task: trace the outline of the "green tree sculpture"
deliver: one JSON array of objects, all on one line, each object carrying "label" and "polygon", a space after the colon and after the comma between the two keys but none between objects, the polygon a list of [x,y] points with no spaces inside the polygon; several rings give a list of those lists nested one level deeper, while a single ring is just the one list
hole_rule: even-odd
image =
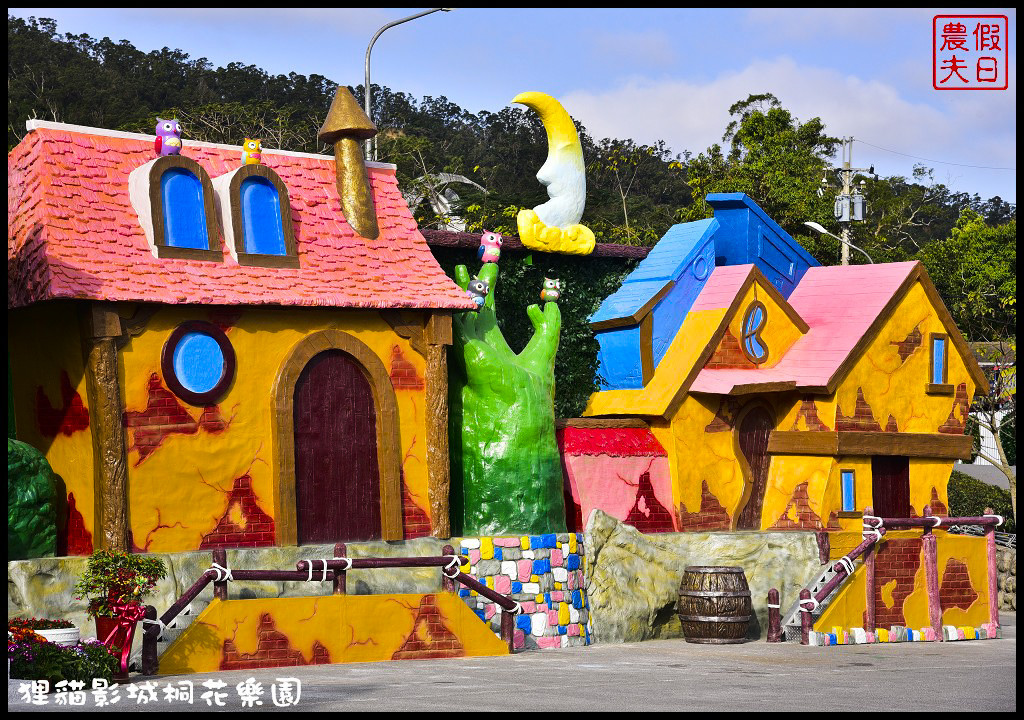
[{"label": "green tree sculpture", "polygon": [[8,438],[8,560],[20,560],[55,555],[57,525],[56,504],[56,478],[45,456],[33,447],[25,443]]},{"label": "green tree sculpture", "polygon": [[[488,283],[489,291],[481,310],[454,318],[450,381],[450,411],[452,470],[452,517],[456,531],[467,535],[534,534],[564,531],[565,525],[562,474],[554,427],[554,364],[561,328],[561,314],[556,302],[528,306],[527,313],[535,332],[524,349],[518,355],[509,347],[495,319],[495,294],[498,272],[498,264],[488,263],[482,268],[478,277]],[[456,267],[456,281],[464,290],[471,279],[465,265]]]}]

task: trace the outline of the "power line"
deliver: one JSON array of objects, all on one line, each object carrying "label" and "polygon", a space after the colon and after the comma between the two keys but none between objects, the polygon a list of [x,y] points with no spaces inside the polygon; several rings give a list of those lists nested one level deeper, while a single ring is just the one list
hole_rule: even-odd
[{"label": "power line", "polygon": [[1005,167],[981,166],[948,162],[925,158],[896,151],[869,143],[858,138],[857,141],[878,149],[900,155],[929,162],[955,166],[979,169],[987,169],[996,170],[1015,171],[1015,168]]}]

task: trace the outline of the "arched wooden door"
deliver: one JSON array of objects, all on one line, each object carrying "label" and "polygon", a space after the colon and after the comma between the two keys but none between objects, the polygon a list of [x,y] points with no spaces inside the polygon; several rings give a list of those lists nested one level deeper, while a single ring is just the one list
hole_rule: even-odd
[{"label": "arched wooden door", "polygon": [[774,426],[773,418],[767,409],[759,406],[752,409],[744,415],[737,428],[739,447],[749,467],[750,474],[748,478],[750,486],[747,502],[740,512],[736,524],[736,529],[760,529],[763,504],[769,469],[770,457],[767,451],[769,436]]},{"label": "arched wooden door", "polygon": [[294,422],[296,513],[298,543],[304,544],[381,539],[380,484],[377,453],[376,411],[372,389],[357,361],[341,350],[330,350],[314,356],[304,368],[295,386],[293,410]]}]

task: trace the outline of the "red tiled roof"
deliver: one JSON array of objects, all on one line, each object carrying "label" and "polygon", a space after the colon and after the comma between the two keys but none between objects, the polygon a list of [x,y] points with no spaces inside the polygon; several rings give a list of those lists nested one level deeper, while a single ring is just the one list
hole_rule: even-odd
[{"label": "red tiled roof", "polygon": [[[198,304],[471,309],[475,306],[437,264],[400,193],[393,168],[372,166],[368,171],[381,234],[374,242],[357,235],[344,220],[336,187],[333,157],[263,151],[263,162],[278,174],[288,189],[300,268],[267,268],[237,265],[221,237],[222,262],[154,258],[129,195],[129,173],[154,158],[152,138],[50,124],[36,127],[8,156],[8,307],[12,308],[56,298]],[[241,148],[186,142],[182,153],[198,162],[213,179],[240,166]]]},{"label": "red tiled roof", "polygon": [[[691,392],[729,394],[736,386],[769,383],[792,383],[798,388],[824,388],[832,381],[835,374],[893,297],[904,284],[918,262],[849,266],[811,267],[805,274],[788,299],[789,304],[809,326],[808,332],[796,341],[779,363],[769,368],[747,369],[702,369],[690,388]],[[739,287],[731,273],[720,285],[735,290]],[[710,304],[719,307],[725,296],[719,292]],[[702,294],[695,303],[707,305],[712,298],[704,299]],[[714,278],[723,268],[716,268]]]}]

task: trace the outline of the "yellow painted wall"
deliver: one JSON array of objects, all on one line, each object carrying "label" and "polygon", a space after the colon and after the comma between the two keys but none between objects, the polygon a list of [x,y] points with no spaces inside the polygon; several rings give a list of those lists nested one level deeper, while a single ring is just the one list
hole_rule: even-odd
[{"label": "yellow painted wall", "polygon": [[432,627],[416,626],[417,614],[424,602],[435,604],[441,622],[461,646],[461,656],[492,656],[508,654],[508,647],[456,594],[440,593],[433,595],[343,595],[297,598],[280,598],[213,601],[160,658],[160,674],[212,673],[221,669],[225,640],[232,640],[238,654],[251,655],[259,650],[259,629],[262,616],[269,616],[274,630],[286,636],[289,651],[300,651],[304,663],[310,663],[314,656],[314,643],[318,643],[329,653],[330,663],[389,661],[415,630],[420,639],[430,644]]},{"label": "yellow painted wall", "polygon": [[760,281],[756,280],[745,293],[737,311],[729,321],[728,328],[733,337],[742,343],[744,331],[743,322],[747,308],[755,301],[761,302],[765,307],[766,313],[765,323],[759,334],[768,350],[768,359],[758,367],[765,368],[773,367],[784,357],[785,353],[803,334]]},{"label": "yellow painted wall", "polygon": [[[986,542],[984,538],[937,533],[937,568],[940,588],[948,562],[953,558],[967,566],[971,584],[976,596],[968,608],[946,607],[941,616],[943,625],[978,627],[990,621],[989,617]],[[828,633],[834,625],[845,628],[863,627],[863,619],[866,608],[866,571],[861,563],[852,578],[838,592],[836,597],[815,623],[815,630]],[[925,567],[922,559],[914,579],[914,591],[904,600],[903,609],[906,628],[919,629],[930,625]],[[901,531],[893,537],[920,537],[920,531]]]},{"label": "yellow painted wall", "polygon": [[[374,312],[326,309],[245,309],[227,332],[237,358],[236,378],[218,405],[228,428],[219,434],[200,429],[194,434],[169,434],[152,454],[140,462],[140,452],[133,447],[133,432],[127,429],[131,527],[136,545],[153,553],[198,549],[204,535],[213,530],[225,511],[234,479],[248,473],[261,510],[276,518],[272,424],[274,382],[293,347],[310,334],[329,329],[345,331],[370,347],[390,371],[394,344],[424,378],[425,361]],[[211,320],[210,308],[180,306],[162,308],[148,322],[144,332],[130,341],[120,352],[120,380],[127,412],[146,410],[151,373],[159,374],[162,348],[174,328],[186,320]],[[415,502],[428,513],[424,438],[425,434],[423,391],[399,390],[397,394],[404,479]],[[195,420],[202,410],[178,398]]]},{"label": "yellow painted wall", "polygon": [[81,512],[86,529],[95,539],[94,516],[95,483],[91,428],[86,428],[67,435],[59,433],[53,438],[44,436],[40,430],[37,412],[37,389],[41,387],[48,402],[54,409],[63,407],[61,388],[61,372],[67,372],[72,388],[79,396],[85,409],[89,407],[78,315],[78,305],[72,302],[56,301],[9,311],[8,346],[10,357],[17,438],[31,445],[44,454],[56,474],[63,480],[67,493],[74,494],[77,509]]}]

